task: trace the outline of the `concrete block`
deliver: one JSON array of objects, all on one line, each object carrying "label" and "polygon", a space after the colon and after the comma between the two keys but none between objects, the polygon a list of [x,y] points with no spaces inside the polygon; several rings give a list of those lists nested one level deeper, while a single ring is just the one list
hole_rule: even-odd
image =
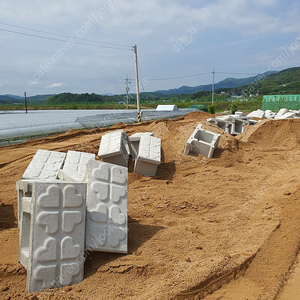
[{"label": "concrete block", "polygon": [[143,134],[147,134],[151,136],[154,136],[154,133],[152,132],[138,132],[140,133],[136,133],[128,137],[130,151],[132,158],[132,159],[134,162],[138,154],[139,149],[139,145],[141,137]]},{"label": "concrete block", "polygon": [[73,151],[68,151],[65,160],[63,167],[63,169],[59,171],[58,176],[58,178],[66,181],[73,182],[82,182],[84,179],[86,171],[87,164],[90,159],[95,159],[95,154],[81,152]]},{"label": "concrete block", "polygon": [[281,119],[294,118],[296,114],[297,113],[292,112],[288,112],[286,113],[285,113],[279,116],[279,117],[276,115],[275,119]]},{"label": "concrete block", "polygon": [[126,132],[123,130],[118,130],[113,132],[105,134],[101,139],[100,148],[97,156],[105,162],[114,164],[127,167],[128,165],[129,154],[128,139]]},{"label": "concrete block", "polygon": [[211,158],[213,155],[214,150],[217,148],[220,140],[220,134],[216,134],[208,131],[203,130],[201,124],[199,124],[194,131],[188,140],[184,150],[184,154],[188,155],[192,152],[197,154],[201,154],[209,158]]},{"label": "concrete block", "polygon": [[269,119],[274,119],[276,115],[276,113],[275,113],[270,110],[266,110],[265,113],[264,118]]},{"label": "concrete block", "polygon": [[86,248],[96,251],[127,253],[128,238],[127,219],[127,211],[128,169],[125,167],[114,165],[108,163],[92,160],[88,162],[87,175],[87,210],[86,233]]},{"label": "concrete block", "polygon": [[285,115],[283,114],[287,113],[288,110],[285,108],[281,108],[278,112],[275,117],[275,119],[280,119],[282,115]]},{"label": "concrete block", "polygon": [[231,134],[233,125],[233,122],[231,118],[229,119],[227,117],[225,118],[227,119],[219,118],[210,118],[205,121],[207,121],[212,124],[222,129],[226,132],[230,134]]},{"label": "concrete block", "polygon": [[215,118],[210,118],[206,119],[206,121],[212,124],[217,126],[218,122],[219,121]]},{"label": "concrete block", "polygon": [[139,151],[137,157],[135,161],[134,172],[141,174],[145,176],[155,176],[157,168],[161,161],[161,139],[151,136],[147,134],[143,134],[140,140]]},{"label": "concrete block", "polygon": [[158,105],[156,108],[156,110],[163,111],[177,111],[179,110],[176,105]]},{"label": "concrete block", "polygon": [[263,118],[265,113],[265,112],[259,109],[255,111],[253,111],[246,116],[248,117],[254,118],[253,117],[259,118]]},{"label": "concrete block", "polygon": [[248,125],[249,125],[249,121],[245,121],[240,119],[235,119],[234,126],[233,126],[231,134],[233,135],[237,135],[243,133],[244,133],[245,130],[245,126]]},{"label": "concrete block", "polygon": [[43,150],[38,150],[22,176],[22,180],[23,179],[50,180],[57,179],[58,173],[62,166],[66,155],[65,153],[51,151]]},{"label": "concrete block", "polygon": [[218,120],[217,125],[218,127],[223,129],[226,132],[230,134],[231,134],[233,126],[233,122],[229,121]]},{"label": "concrete block", "polygon": [[86,183],[38,182],[23,181],[16,184],[19,186],[27,184],[27,191],[31,191],[31,197],[29,194],[22,198],[20,203],[21,219],[18,260],[27,270],[27,289],[29,293],[40,291],[49,288],[57,288],[62,286],[76,284],[83,280],[84,270],[84,259],[83,259],[85,235],[85,222],[86,206],[85,202],[86,188]]},{"label": "concrete block", "polygon": [[244,116],[243,112],[237,111],[236,111],[234,115],[234,117],[238,118],[242,118],[240,117]]}]

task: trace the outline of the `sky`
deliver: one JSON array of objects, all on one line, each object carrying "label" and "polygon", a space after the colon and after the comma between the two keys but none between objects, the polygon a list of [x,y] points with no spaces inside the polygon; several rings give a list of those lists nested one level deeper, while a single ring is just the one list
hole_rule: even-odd
[{"label": "sky", "polygon": [[215,70],[215,83],[228,77],[243,78],[269,71],[278,71],[291,67],[299,67],[300,57],[300,1],[282,0],[199,0],[195,1],[159,0],[146,1],[138,0],[59,0],[44,1],[32,0],[0,0],[0,94],[10,94],[22,96],[26,90],[27,95],[56,94],[64,92],[104,94],[108,93],[119,94],[125,93],[125,77],[131,79],[129,86],[131,94],[136,92],[134,51],[132,46],[137,45],[137,52],[139,72],[140,92],[151,92],[163,89],[178,88],[183,85],[192,86],[212,83],[212,71]]}]

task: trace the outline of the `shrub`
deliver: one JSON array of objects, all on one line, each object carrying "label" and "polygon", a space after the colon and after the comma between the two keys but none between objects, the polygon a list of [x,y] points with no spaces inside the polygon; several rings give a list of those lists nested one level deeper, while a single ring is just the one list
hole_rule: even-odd
[{"label": "shrub", "polygon": [[235,102],[231,104],[231,109],[230,107],[231,114],[235,114],[235,113],[237,110],[237,102],[236,104]]},{"label": "shrub", "polygon": [[208,106],[207,109],[208,107],[208,112],[211,114],[215,114],[216,106],[217,105],[211,104],[213,105],[208,105]]}]

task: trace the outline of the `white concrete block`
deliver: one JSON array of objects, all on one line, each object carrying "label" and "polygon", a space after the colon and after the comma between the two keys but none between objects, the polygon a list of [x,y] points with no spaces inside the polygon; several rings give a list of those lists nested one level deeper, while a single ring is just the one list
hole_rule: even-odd
[{"label": "white concrete block", "polygon": [[234,115],[235,117],[239,118],[245,115],[242,113],[244,112],[236,111]]},{"label": "white concrete block", "polygon": [[139,148],[140,139],[143,134],[147,134],[151,136],[154,136],[154,133],[152,132],[138,132],[140,133],[136,133],[128,137],[129,144],[131,156],[132,156],[132,159],[134,162],[138,154]]},{"label": "white concrete block", "polygon": [[216,118],[217,120],[221,120],[225,121],[234,122],[235,119],[233,115],[226,115],[224,116],[217,116]]},{"label": "white concrete block", "polygon": [[287,113],[288,110],[285,108],[281,108],[278,112],[275,117],[275,119],[280,119],[282,115],[285,115],[283,114]]},{"label": "white concrete block", "polygon": [[235,119],[234,126],[233,126],[231,134],[233,135],[237,135],[243,133],[244,133],[245,129],[245,126],[248,125],[249,125],[249,121],[247,121],[239,119]]},{"label": "white concrete block", "polygon": [[126,167],[119,166],[93,160],[88,162],[87,177],[87,210],[86,233],[86,248],[98,251],[123,253],[127,253],[128,241],[127,209],[128,171]]},{"label": "white concrete block", "polygon": [[213,155],[214,150],[218,147],[219,142],[220,138],[220,134],[216,134],[208,131],[203,130],[201,124],[199,124],[194,131],[188,140],[184,150],[184,154],[188,155],[192,152],[197,154],[201,154],[209,158],[211,158]]},{"label": "white concrete block", "polygon": [[253,111],[246,116],[248,117],[254,118],[253,117],[259,118],[263,118],[265,113],[265,112],[259,109],[255,111]]},{"label": "white concrete block", "polygon": [[212,124],[217,126],[218,122],[219,121],[215,118],[210,118],[206,119],[206,121]]},{"label": "white concrete block", "polygon": [[155,176],[157,168],[161,161],[161,139],[151,136],[147,134],[143,134],[141,137],[140,142],[138,154],[136,159],[134,168],[134,172],[141,174],[145,176]]},{"label": "white concrete block", "polygon": [[294,118],[296,114],[293,112],[288,112],[279,116],[276,115],[275,119],[281,119]]},{"label": "white concrete block", "polygon": [[276,113],[275,113],[270,110],[266,110],[265,113],[264,118],[269,119],[274,119],[276,115]]},{"label": "white concrete block", "polygon": [[113,132],[102,135],[99,151],[97,156],[105,162],[114,164],[127,167],[128,165],[129,154],[128,139],[126,132],[123,130],[118,130]]},{"label": "white concrete block", "polygon": [[20,204],[21,218],[18,260],[27,270],[27,289],[29,293],[34,292],[41,291],[48,288],[57,288],[62,286],[76,284],[83,280],[84,270],[84,262],[83,258],[85,235],[85,222],[86,206],[85,202],[86,188],[86,183],[36,182],[21,181],[16,186],[28,185],[27,190],[32,192],[31,197],[23,197]]},{"label": "white concrete block", "polygon": [[22,176],[22,179],[29,179],[46,180],[50,180],[57,179],[58,173],[62,166],[66,155],[65,153],[51,151],[43,150],[38,150]]},{"label": "white concrete block", "polygon": [[156,108],[156,110],[163,111],[178,111],[178,109],[176,105],[158,105]]},{"label": "white concrete block", "polygon": [[84,179],[86,171],[87,164],[90,159],[95,159],[95,154],[81,152],[73,151],[68,151],[63,167],[63,169],[59,171],[58,176],[58,178],[66,181],[75,182],[82,182]]}]

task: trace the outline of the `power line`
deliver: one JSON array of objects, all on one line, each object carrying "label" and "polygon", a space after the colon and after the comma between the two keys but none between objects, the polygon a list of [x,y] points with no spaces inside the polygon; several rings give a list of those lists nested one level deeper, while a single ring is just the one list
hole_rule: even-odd
[{"label": "power line", "polygon": [[246,75],[255,76],[259,74],[255,74],[243,73],[235,73],[227,72],[223,72],[217,71],[219,72],[214,72],[217,73],[226,74],[241,75]]},{"label": "power line", "polygon": [[[41,33],[49,34],[57,36],[69,38],[70,39],[71,37],[69,36],[55,33],[44,31],[33,29],[21,26],[14,25],[2,22],[0,22],[0,24],[9,26],[22,29],[28,30]],[[82,39],[82,38],[79,40],[85,41],[97,43],[101,44],[114,45],[112,46],[126,47],[130,48],[133,46],[118,44],[110,43],[98,41],[86,39]]]},{"label": "power line", "polygon": [[[25,33],[9,30],[0,28],[0,31],[8,32],[17,34],[22,35],[34,37],[44,39],[57,41],[68,42],[65,40],[59,39],[47,37],[36,35]],[[92,44],[84,43],[79,42],[71,40],[74,42],[74,43],[82,45],[92,46],[100,48],[107,48],[111,49],[124,50],[128,51],[132,49],[119,48],[117,47],[104,46]]]},{"label": "power line", "polygon": [[147,80],[151,81],[166,80],[170,80],[177,79],[186,78],[200,76],[204,75],[211,74],[211,72],[205,72],[207,73],[203,73],[191,75],[176,77],[164,78],[148,79]]}]

